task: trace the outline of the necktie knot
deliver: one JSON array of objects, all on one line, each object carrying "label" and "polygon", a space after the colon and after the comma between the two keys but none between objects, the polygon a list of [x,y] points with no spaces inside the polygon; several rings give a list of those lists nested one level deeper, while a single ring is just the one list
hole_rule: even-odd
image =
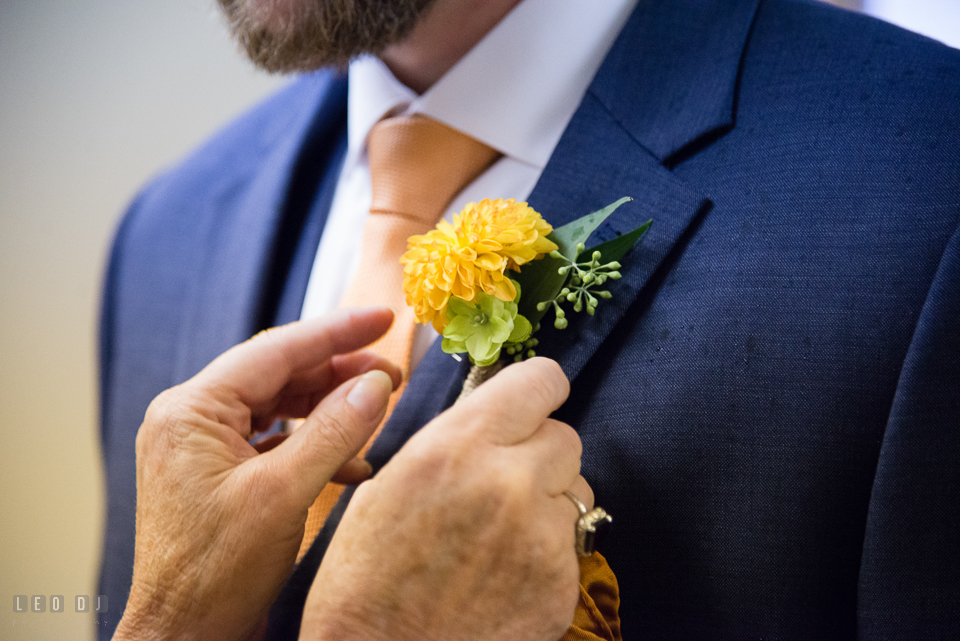
[{"label": "necktie knot", "polygon": [[418,221],[426,229],[435,224],[453,197],[499,157],[499,152],[479,141],[438,121],[418,115],[388,118],[379,122],[372,128],[368,138],[368,149],[372,186],[372,214],[389,213]]}]

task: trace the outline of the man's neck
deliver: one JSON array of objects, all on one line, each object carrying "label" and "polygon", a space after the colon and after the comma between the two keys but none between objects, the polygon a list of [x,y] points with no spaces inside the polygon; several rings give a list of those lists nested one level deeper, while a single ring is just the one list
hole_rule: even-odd
[{"label": "man's neck", "polygon": [[419,22],[410,35],[401,42],[388,47],[382,55],[382,59],[395,77],[418,94],[422,94],[451,68],[493,28],[520,0],[436,0]]}]

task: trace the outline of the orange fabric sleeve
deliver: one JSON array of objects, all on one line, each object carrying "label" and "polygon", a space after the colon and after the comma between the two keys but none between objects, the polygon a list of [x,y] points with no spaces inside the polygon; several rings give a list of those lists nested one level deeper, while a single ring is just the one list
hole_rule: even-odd
[{"label": "orange fabric sleeve", "polygon": [[573,622],[560,641],[622,641],[619,616],[619,590],[617,580],[605,558],[598,552],[594,552],[591,556],[580,559],[581,578],[580,583],[580,595]]}]

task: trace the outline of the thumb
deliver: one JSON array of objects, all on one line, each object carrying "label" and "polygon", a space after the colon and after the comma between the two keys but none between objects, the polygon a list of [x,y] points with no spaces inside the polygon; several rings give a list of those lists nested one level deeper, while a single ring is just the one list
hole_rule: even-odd
[{"label": "thumb", "polygon": [[298,429],[280,445],[260,456],[264,464],[280,469],[288,481],[286,485],[305,510],[340,468],[357,454],[372,434],[384,416],[393,386],[392,378],[384,371],[374,370],[346,382],[325,398],[310,414]]}]

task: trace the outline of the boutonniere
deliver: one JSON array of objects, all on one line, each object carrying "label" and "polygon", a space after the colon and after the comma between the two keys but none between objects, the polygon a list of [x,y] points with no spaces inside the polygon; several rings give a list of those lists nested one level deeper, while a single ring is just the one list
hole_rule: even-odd
[{"label": "boutonniere", "polygon": [[564,330],[571,321],[568,314],[584,312],[593,317],[599,310],[601,301],[616,295],[611,282],[620,278],[620,261],[649,228],[651,219],[636,229],[594,247],[586,248],[590,235],[612,213],[631,198],[622,198],[602,209],[555,229],[525,202],[497,199],[468,204],[451,222],[441,220],[433,230],[408,238],[408,249],[400,260],[403,266],[403,288],[407,304],[413,307],[418,323],[431,324],[442,337],[442,349],[459,360],[466,353],[474,367],[463,389],[466,394],[501,368],[506,357],[518,361],[535,355],[539,341],[535,336],[547,314],[552,313],[554,327]]}]

